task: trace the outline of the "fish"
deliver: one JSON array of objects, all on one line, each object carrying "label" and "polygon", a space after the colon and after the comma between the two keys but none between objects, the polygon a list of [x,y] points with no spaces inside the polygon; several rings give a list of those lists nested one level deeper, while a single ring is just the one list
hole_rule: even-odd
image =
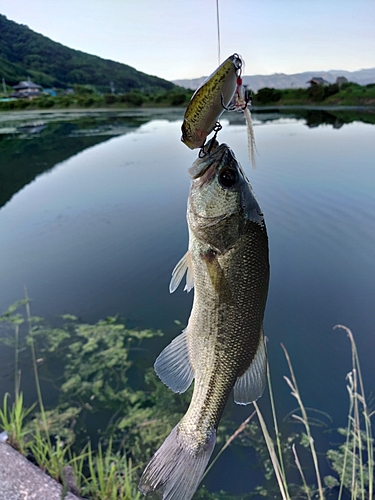
[{"label": "fish", "polygon": [[194,93],[189,103],[185,112],[183,123],[181,128],[182,132],[181,141],[191,149],[202,148],[208,135],[218,126],[219,127],[218,121],[221,115],[231,102],[235,94],[237,83],[237,78],[244,62],[238,54],[233,54],[224,61],[202,84]]},{"label": "fish", "polygon": [[268,291],[270,269],[269,264],[268,238],[263,214],[247,177],[231,149],[225,144],[219,145],[216,140],[211,146],[211,152],[196,160],[189,170],[191,182],[187,211],[189,238],[188,251],[173,269],[169,292],[174,292],[186,275],[186,291],[194,290],[193,306],[186,329],[165,348],[155,361],[154,368],[160,379],[176,393],[184,393],[194,380],[193,395],[187,411],[148,463],[140,479],[139,488],[144,495],[159,489],[164,500],[190,500],[197,489],[215,446],[217,429],[225,406],[233,388],[235,402],[245,406],[262,396],[266,382],[267,358],[263,329],[263,321]]}]

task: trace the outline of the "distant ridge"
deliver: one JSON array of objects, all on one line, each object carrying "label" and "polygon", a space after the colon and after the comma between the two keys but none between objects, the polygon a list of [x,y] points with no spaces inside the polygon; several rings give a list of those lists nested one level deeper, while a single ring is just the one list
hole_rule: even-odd
[{"label": "distant ridge", "polygon": [[169,90],[175,88],[174,84],[163,79],[140,72],[130,66],[102,58],[69,48],[29,29],[28,27],[9,20],[5,16],[0,14],[0,79],[4,77],[7,84],[13,85],[30,77],[34,82],[46,87],[58,87],[67,88],[75,84],[92,85],[100,91],[110,93],[113,88],[117,94],[137,89],[148,91]]},{"label": "distant ridge", "polygon": [[[343,70],[317,71],[311,71],[287,75],[289,74],[278,73],[270,75],[259,75],[243,76],[243,83],[256,93],[260,88],[269,87],[278,89],[291,88],[303,88],[308,86],[308,80],[314,77],[321,77],[331,83],[335,83],[337,77],[342,76],[347,77],[348,81],[364,85],[370,84],[375,82],[375,68],[370,68],[351,72]],[[177,85],[194,90],[203,82],[206,77],[192,79],[181,79],[172,81]]]}]

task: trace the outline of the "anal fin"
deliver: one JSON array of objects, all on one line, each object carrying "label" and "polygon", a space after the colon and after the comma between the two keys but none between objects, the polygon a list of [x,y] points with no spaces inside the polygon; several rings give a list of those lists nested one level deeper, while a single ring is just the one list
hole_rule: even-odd
[{"label": "anal fin", "polygon": [[234,399],[237,404],[246,405],[256,401],[262,394],[266,385],[267,369],[267,355],[263,332],[262,331],[257,351],[249,367],[243,375],[238,378],[234,386]]},{"label": "anal fin", "polygon": [[155,371],[160,379],[173,391],[177,393],[184,393],[189,387],[194,377],[194,371],[190,361],[187,339],[187,328],[182,333],[173,340],[160,354],[156,360],[154,366]]}]

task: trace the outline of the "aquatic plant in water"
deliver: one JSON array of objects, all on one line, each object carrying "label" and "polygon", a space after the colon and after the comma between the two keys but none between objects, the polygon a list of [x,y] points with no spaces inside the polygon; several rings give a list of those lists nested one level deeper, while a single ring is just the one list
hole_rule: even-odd
[{"label": "aquatic plant in water", "polygon": [[[28,299],[12,305],[0,318],[1,328],[0,341],[15,348],[14,397],[5,394],[0,412],[0,429],[8,433],[10,443],[23,454],[31,456],[49,474],[65,483],[66,467],[71,467],[76,485],[81,494],[93,499],[139,499],[136,483],[151,450],[160,444],[184,412],[190,398],[190,393],[183,397],[175,395],[162,384],[151,370],[145,372],[132,355],[133,350],[142,348],[140,343],[162,333],[149,330],[130,330],[117,318],[108,318],[93,325],[80,324],[74,316],[64,315],[60,327],[49,327],[43,319],[31,316]],[[230,445],[250,446],[255,449],[264,468],[265,482],[253,491],[239,497],[222,492],[213,494],[203,487],[194,495],[196,500],[231,500],[235,498],[247,499],[275,495],[285,498],[348,498],[366,500],[373,497],[374,454],[371,421],[373,415],[367,406],[358,355],[351,330],[341,326],[350,337],[352,353],[352,369],[348,376],[348,389],[350,403],[347,428],[338,430],[346,440],[334,449],[327,450],[326,456],[332,466],[332,474],[323,478],[319,466],[319,458],[314,445],[313,427],[314,421],[309,410],[305,408],[287,351],[285,350],[290,369],[290,376],[286,380],[299,407],[299,412],[293,412],[292,419],[304,426],[304,432],[281,433],[277,421],[270,377],[269,388],[274,427],[268,430],[260,409],[256,406],[257,420],[253,411],[238,428],[227,418],[218,429],[220,451],[211,466]],[[34,352],[32,366],[39,390],[38,405],[25,406],[19,371],[20,351],[27,346]],[[41,398],[40,381],[53,377],[53,384],[60,384],[59,403],[55,408],[46,409]],[[92,417],[102,420],[104,414],[108,425],[100,433],[87,438],[85,427]],[[128,371],[137,369],[145,380],[142,390],[133,388],[129,381]],[[292,484],[288,476],[297,469],[300,474],[300,484]],[[306,479],[306,471],[315,470],[315,485]],[[306,457],[300,450],[310,449],[311,464],[306,463]],[[18,312],[20,306],[26,306],[26,315]],[[95,446],[90,442],[99,440]]]}]

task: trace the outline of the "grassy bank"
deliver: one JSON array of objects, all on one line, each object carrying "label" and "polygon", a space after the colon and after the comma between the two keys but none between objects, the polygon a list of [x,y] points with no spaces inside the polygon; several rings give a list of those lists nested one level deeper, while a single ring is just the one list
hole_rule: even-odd
[{"label": "grassy bank", "polygon": [[307,88],[285,89],[264,88],[255,93],[253,99],[253,104],[258,106],[274,104],[280,106],[286,106],[290,105],[297,106],[304,106],[308,105],[315,106],[375,106],[375,83],[364,86],[349,82],[339,86],[335,84],[325,86],[317,85]]},{"label": "grassy bank", "polygon": [[[90,86],[76,85],[73,93],[54,96],[45,95],[32,99],[22,99],[0,102],[0,111],[32,109],[106,108],[153,107],[186,106],[193,94],[191,90],[180,88],[168,91],[146,92],[135,90],[121,94],[101,94]],[[264,88],[252,94],[252,105],[259,107],[272,105],[279,106],[338,106],[375,107],[375,83],[363,86],[353,83],[345,83],[340,87],[336,84],[325,86],[317,85],[309,88],[283,89]]]},{"label": "grassy bank", "polygon": [[[10,444],[68,487],[73,476],[74,489],[86,498],[97,500],[138,500],[137,482],[145,464],[186,410],[191,394],[177,395],[164,386],[135,353],[162,332],[147,330],[130,330],[117,318],[108,318],[93,325],[80,323],[74,316],[64,315],[57,326],[51,327],[41,318],[31,315],[29,299],[25,299],[11,306],[0,318],[0,339],[14,355],[14,394],[4,396],[0,416],[0,429],[7,432]],[[349,336],[352,353],[352,366],[347,378],[349,397],[348,425],[340,430],[341,440],[334,448],[318,454],[314,442],[316,415],[307,409],[300,393],[289,356],[285,349],[290,373],[285,379],[298,406],[290,418],[301,427],[290,426],[288,433],[280,431],[269,375],[269,391],[273,420],[272,428],[268,427],[257,404],[249,409],[250,416],[238,427],[226,416],[218,429],[218,451],[211,468],[229,445],[254,448],[264,469],[264,481],[253,491],[238,497],[224,493],[214,494],[202,487],[193,498],[199,500],[248,500],[255,497],[292,499],[335,498],[369,499],[373,497],[374,458],[370,411],[367,405],[356,347],[351,332],[344,327],[339,327]],[[34,404],[26,403],[22,388],[22,377],[28,377],[30,370],[33,375],[37,396]],[[52,407],[45,407],[43,393],[52,386],[56,389],[58,399]],[[332,472],[325,476],[321,473],[321,464],[329,461]]]},{"label": "grassy bank", "polygon": [[138,90],[134,90],[121,94],[102,94],[98,92],[93,88],[89,86],[76,85],[73,93],[66,93],[54,96],[49,95],[45,95],[32,99],[22,99],[0,102],[0,111],[34,109],[38,109],[101,108],[108,108],[110,107],[123,108],[147,106],[160,107],[179,106],[186,105],[189,101],[192,95],[192,91],[180,88],[156,92],[143,92]]}]

